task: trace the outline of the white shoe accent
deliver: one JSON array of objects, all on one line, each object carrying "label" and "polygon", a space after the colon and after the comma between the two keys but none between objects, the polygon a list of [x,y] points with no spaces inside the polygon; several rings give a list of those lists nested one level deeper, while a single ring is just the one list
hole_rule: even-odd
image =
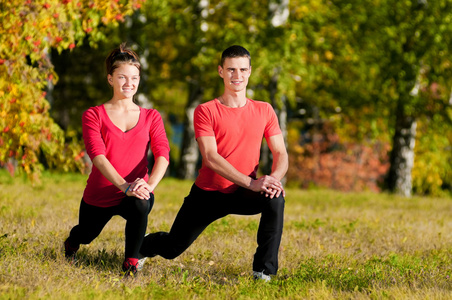
[{"label": "white shoe accent", "polygon": [[139,258],[138,262],[136,266],[137,270],[140,271],[143,269],[145,262],[147,259],[147,257],[145,257],[140,254],[139,253]]},{"label": "white shoe accent", "polygon": [[[143,269],[145,262],[147,259],[147,257],[143,256],[140,252],[138,255],[138,259],[139,259],[136,267],[138,271],[141,271]],[[148,233],[143,237],[145,237],[150,234]]]},{"label": "white shoe accent", "polygon": [[267,282],[271,281],[271,277],[270,276],[265,274],[262,272],[253,271],[253,278],[256,280],[262,280],[266,282]]}]

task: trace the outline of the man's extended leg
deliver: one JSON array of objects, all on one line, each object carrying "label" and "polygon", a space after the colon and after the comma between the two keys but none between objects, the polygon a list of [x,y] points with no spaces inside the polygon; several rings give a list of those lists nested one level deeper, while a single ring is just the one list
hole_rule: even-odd
[{"label": "man's extended leg", "polygon": [[169,233],[165,232],[158,232],[147,236],[144,240],[140,252],[143,255],[150,257],[158,255],[168,259],[172,259],[178,256],[188,248],[208,225],[216,220],[229,214],[251,215],[262,214],[257,237],[258,246],[254,257],[253,270],[267,274],[276,274],[278,267],[278,252],[281,239],[283,226],[284,200],[282,196],[271,199],[261,194],[240,187],[235,193],[225,194],[218,192],[205,191],[193,185],[191,192],[186,198],[179,212]]},{"label": "man's extended leg", "polygon": [[205,191],[193,185],[189,195],[185,199],[183,204],[177,215],[170,232],[159,232],[147,235],[144,240],[140,252],[141,254],[148,257],[159,255],[167,259],[172,259],[178,256],[182,253],[193,243],[206,227],[214,221],[226,215],[227,214],[215,208],[216,206],[215,192],[211,192]]}]

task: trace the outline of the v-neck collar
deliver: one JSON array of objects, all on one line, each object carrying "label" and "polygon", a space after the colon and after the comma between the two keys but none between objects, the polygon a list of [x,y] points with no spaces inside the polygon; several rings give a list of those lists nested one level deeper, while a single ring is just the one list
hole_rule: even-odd
[{"label": "v-neck collar", "polygon": [[139,117],[139,118],[136,125],[132,128],[124,132],[120,128],[116,126],[110,118],[105,108],[104,103],[103,105],[102,103],[101,108],[102,109],[108,124],[110,128],[114,128],[111,131],[117,135],[121,136],[123,139],[127,138],[132,137],[138,133],[140,128],[142,123],[144,119],[143,112],[143,108],[139,107],[140,112]]}]

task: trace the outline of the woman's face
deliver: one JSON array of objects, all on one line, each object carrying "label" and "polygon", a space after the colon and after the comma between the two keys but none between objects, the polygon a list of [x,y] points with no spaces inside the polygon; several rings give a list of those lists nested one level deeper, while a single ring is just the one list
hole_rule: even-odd
[{"label": "woman's face", "polygon": [[122,63],[114,70],[112,75],[108,74],[108,80],[114,91],[114,96],[118,98],[118,99],[131,98],[136,94],[139,84],[140,78],[139,71],[137,67],[131,64],[126,63]]}]

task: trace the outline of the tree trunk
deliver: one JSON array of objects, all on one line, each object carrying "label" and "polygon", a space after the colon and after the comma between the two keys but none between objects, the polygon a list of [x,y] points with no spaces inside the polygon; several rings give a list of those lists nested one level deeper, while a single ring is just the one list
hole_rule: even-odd
[{"label": "tree trunk", "polygon": [[[277,114],[284,141],[287,150],[288,148],[287,135],[287,99],[285,95],[284,94],[281,98],[282,104],[281,103],[281,107],[278,111],[277,109]],[[281,183],[282,182],[284,186],[286,183],[286,177],[285,177],[281,179]]]},{"label": "tree trunk", "polygon": [[415,117],[406,113],[403,107],[403,104],[399,103],[396,114],[396,125],[393,140],[393,148],[390,157],[390,167],[387,178],[386,184],[389,191],[407,197],[411,197],[412,187],[412,182],[411,173],[414,163],[414,152],[416,128],[417,125]]},{"label": "tree trunk", "polygon": [[270,20],[273,26],[274,27],[278,27],[283,25],[286,24],[289,16],[289,0],[272,0],[269,4]]},{"label": "tree trunk", "polygon": [[[282,96],[280,105],[279,106],[276,97],[278,90],[279,75],[281,71],[281,67],[275,67],[273,70],[273,75],[269,83],[268,87],[270,95],[270,101],[277,115],[279,123],[287,149],[287,99],[285,95]],[[271,31],[287,23],[289,15],[289,0],[273,0],[269,2],[269,13],[272,26]],[[272,170],[273,159],[272,154],[268,147],[267,143],[263,143],[261,150],[261,172],[264,174],[270,174]],[[280,181],[285,184],[287,178],[284,178]]]},{"label": "tree trunk", "polygon": [[[274,74],[269,84],[269,90],[271,103],[277,115],[279,123],[284,139],[285,144],[287,149],[287,100],[284,94],[281,98],[281,107],[282,108],[278,109],[278,105],[276,99],[278,80],[280,69],[275,67]],[[261,150],[261,172],[264,174],[270,174],[272,169],[273,159],[271,152],[269,150],[267,143],[263,143]],[[285,183],[285,177],[281,182]]]},{"label": "tree trunk", "polygon": [[181,148],[181,152],[178,171],[177,172],[177,177],[181,179],[194,179],[196,175],[197,164],[199,159],[199,152],[195,137],[193,121],[194,111],[197,105],[201,103],[204,94],[204,90],[197,81],[190,83],[190,90],[188,102],[185,110],[184,125],[183,140]]}]

